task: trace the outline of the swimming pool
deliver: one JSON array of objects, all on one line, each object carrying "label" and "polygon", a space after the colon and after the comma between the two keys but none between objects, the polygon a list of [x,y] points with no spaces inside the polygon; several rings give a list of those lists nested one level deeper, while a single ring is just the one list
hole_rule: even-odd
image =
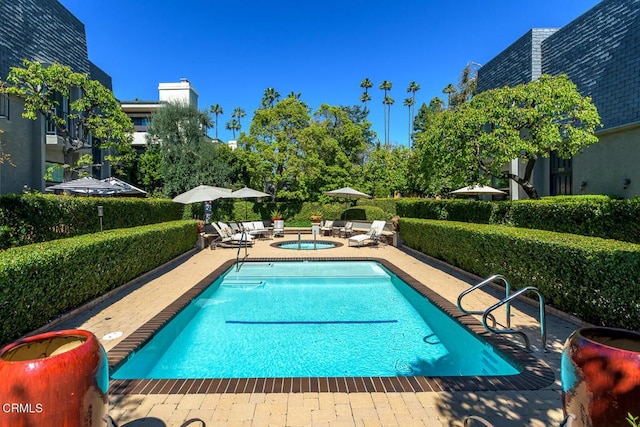
[{"label": "swimming pool", "polygon": [[274,243],[270,246],[272,246],[283,249],[302,250],[318,250],[334,248],[338,246],[342,246],[341,243],[322,241],[304,240],[299,241],[289,241]]},{"label": "swimming pool", "polygon": [[[497,353],[483,340],[471,335],[471,339],[481,344],[482,349],[478,354],[465,353],[467,362],[456,361],[449,364],[455,367],[474,365],[469,360],[482,358],[482,351],[488,351],[492,358],[498,353],[507,354],[513,359],[506,364],[513,370],[511,374],[505,371],[472,372],[465,374],[446,372],[443,368],[448,363],[436,363],[446,358],[437,356],[431,362],[422,364],[399,358],[393,359],[394,373],[374,372],[369,373],[340,371],[336,373],[320,373],[313,371],[272,373],[263,375],[253,372],[228,376],[216,374],[216,378],[206,379],[209,374],[187,373],[184,380],[177,380],[175,373],[165,376],[172,379],[141,379],[139,372],[156,370],[140,365],[131,371],[138,372],[132,375],[126,374],[125,361],[135,359],[141,352],[136,350],[144,340],[151,349],[154,339],[171,330],[173,322],[168,322],[178,305],[187,306],[176,319],[183,317],[197,305],[213,307],[227,304],[214,301],[208,293],[230,288],[233,292],[246,295],[255,292],[268,291],[270,287],[287,286],[270,284],[271,277],[263,272],[258,275],[267,279],[265,283],[251,282],[244,277],[245,283],[222,284],[229,278],[239,283],[239,277],[232,275],[228,269],[234,262],[227,262],[165,311],[109,352],[113,392],[158,393],[176,392],[190,389],[194,392],[237,392],[360,391],[414,391],[476,389],[501,389],[538,388],[553,382],[554,376],[546,365],[505,343],[501,337],[488,336],[487,339],[501,349]],[[317,317],[311,320],[284,320],[280,315],[274,320],[255,317],[251,319],[236,317],[227,319],[235,327],[254,329],[258,327],[272,332],[262,335],[283,336],[282,329],[290,330],[293,323],[311,322],[313,327],[333,328],[366,324],[367,326],[381,329],[397,325],[396,318],[383,316],[372,317],[370,312],[349,309],[350,312],[368,313],[368,317],[343,319],[332,317],[327,321]],[[429,301],[423,297],[429,295],[440,308],[435,308],[431,303],[431,310],[452,312],[456,309],[428,290],[416,288],[416,281],[386,261],[378,259],[375,270],[384,272],[387,281],[395,275],[388,275],[390,269],[411,285],[401,287],[404,293],[422,304]],[[446,322],[460,323],[444,314],[445,322],[440,318],[430,330],[436,334],[420,331],[420,339],[423,346],[441,346],[448,352],[450,344],[435,338],[439,333],[438,328],[448,329],[450,325]],[[241,268],[265,269],[261,262],[269,263],[276,259],[264,259],[251,265],[250,261]],[[461,322],[474,329],[480,324],[469,316]],[[396,334],[395,343],[404,343],[414,340]],[[435,372],[422,371],[423,365],[439,365]],[[225,365],[234,350],[228,350],[219,364]],[[526,367],[519,373],[514,368],[513,360]],[[348,262],[341,270],[353,271],[355,263]],[[188,304],[194,296],[201,293],[202,297],[199,302]],[[324,265],[319,269],[323,272],[338,270]],[[167,323],[160,331],[150,332],[152,328],[157,328]],[[273,313],[280,313],[275,305],[271,305]],[[364,293],[378,293],[363,288]],[[160,353],[166,350],[156,349],[156,357]],[[288,338],[280,341],[291,342],[296,340]],[[262,357],[253,357],[250,364],[257,360]],[[344,363],[345,367],[359,363]],[[274,327],[279,328],[277,333],[273,333]],[[314,287],[326,287],[317,283]],[[332,361],[331,365],[342,365]],[[295,279],[284,277],[285,281]],[[462,350],[468,350],[465,345]]]},{"label": "swimming pool", "polygon": [[340,262],[287,262],[247,263],[238,270],[232,268],[219,278],[111,376],[117,379],[148,378],[206,378],[382,376],[433,375],[453,376],[518,374],[518,370],[491,347],[450,318],[377,263],[372,261]]}]

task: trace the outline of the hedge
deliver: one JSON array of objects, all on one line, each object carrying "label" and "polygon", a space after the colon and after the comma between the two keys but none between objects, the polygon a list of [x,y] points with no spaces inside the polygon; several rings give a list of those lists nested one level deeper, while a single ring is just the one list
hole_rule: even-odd
[{"label": "hedge", "polygon": [[184,206],[167,199],[158,199],[81,197],[38,194],[7,194],[0,197],[0,249],[92,233],[100,231],[100,224],[97,207],[103,205],[103,230],[132,227],[182,219]]},{"label": "hedge", "polygon": [[640,245],[612,240],[538,230],[516,228],[507,226],[402,218],[400,222],[401,236],[406,245],[417,250],[482,277],[488,277],[494,274],[503,274],[516,289],[531,285],[539,289],[549,304],[591,323],[636,330],[640,321]]},{"label": "hedge", "polygon": [[397,201],[397,210],[400,217],[409,218],[435,219],[488,224],[501,224],[524,228],[544,230],[619,240],[634,243],[640,243],[640,198],[621,200],[615,200],[605,196],[568,196],[544,198],[540,200],[496,201],[498,202],[448,199],[443,200],[429,199],[405,199]]},{"label": "hedge", "polygon": [[189,220],[171,222],[125,229],[121,229],[57,240],[9,249],[0,253],[0,343],[7,342],[44,325],[60,314],[118,287],[152,269],[193,248],[197,237],[197,222]]}]

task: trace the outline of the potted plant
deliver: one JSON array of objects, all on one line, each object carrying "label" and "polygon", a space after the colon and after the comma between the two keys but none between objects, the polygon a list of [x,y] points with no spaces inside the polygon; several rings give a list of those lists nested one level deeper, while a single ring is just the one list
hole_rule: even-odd
[{"label": "potted plant", "polygon": [[318,223],[320,222],[322,218],[322,214],[320,212],[314,211],[316,212],[312,212],[311,217],[310,216],[312,223]]},{"label": "potted plant", "polygon": [[581,328],[573,332],[566,341],[561,360],[561,369],[563,396],[563,403],[565,414],[574,414],[577,418],[573,425],[582,426],[627,426],[626,417],[630,412],[637,411],[638,396],[640,396],[640,333],[621,329],[595,326]]},{"label": "potted plant", "polygon": [[103,347],[93,333],[77,329],[47,332],[23,338],[0,349],[0,400],[7,408],[11,404],[20,404],[23,410],[17,411],[4,411],[0,417],[3,425],[94,426],[104,425],[103,418],[108,410],[108,390],[109,376],[107,356]]},{"label": "potted plant", "polygon": [[272,220],[281,220],[283,217],[282,213],[279,210],[275,209],[271,212],[271,216]]}]

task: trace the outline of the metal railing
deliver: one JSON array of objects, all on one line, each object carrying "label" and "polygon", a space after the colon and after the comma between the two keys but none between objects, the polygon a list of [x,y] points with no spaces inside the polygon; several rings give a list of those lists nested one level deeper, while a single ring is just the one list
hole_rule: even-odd
[{"label": "metal railing", "polygon": [[[463,314],[467,315],[474,314],[481,315],[485,313],[485,311],[473,311],[467,310],[462,307],[461,301],[464,296],[493,282],[496,280],[502,280],[505,285],[505,298],[508,298],[510,294],[510,284],[506,278],[503,275],[497,274],[488,278],[468,289],[464,291],[458,296],[457,303],[457,307]],[[506,308],[506,327],[510,329],[510,303],[507,303]],[[496,326],[496,319],[491,315],[492,322],[494,327]]]},{"label": "metal railing", "polygon": [[[249,236],[249,234],[243,229],[241,233],[241,238],[239,242],[236,259],[236,271],[239,271],[241,266],[249,255],[248,252],[248,243],[247,236]],[[240,253],[243,245],[245,249],[245,253],[241,263],[240,260]]]},{"label": "metal railing", "polygon": [[[530,352],[530,341],[528,337],[524,332],[517,330],[511,328],[511,301],[527,292],[533,292],[537,294],[539,300],[540,310],[540,316],[541,338],[543,350],[546,352],[546,317],[544,297],[538,289],[532,286],[528,286],[511,294],[509,281],[502,275],[496,274],[465,290],[458,296],[457,303],[458,309],[465,315],[482,315],[482,323],[486,330],[493,334],[515,334],[521,336],[525,343],[526,350]],[[475,290],[479,289],[497,280],[501,280],[505,285],[505,297],[498,302],[483,311],[474,311],[463,308],[462,303],[462,298]],[[496,319],[492,312],[503,305],[505,306],[506,318],[506,329],[496,329]],[[487,325],[487,319],[491,320],[492,326]]]},{"label": "metal railing", "polygon": [[510,329],[497,330],[488,326],[486,321],[492,311],[508,303],[512,300],[527,292],[535,292],[538,296],[540,308],[540,319],[539,319],[541,331],[541,339],[543,350],[547,353],[546,344],[546,328],[545,307],[544,298],[540,291],[535,287],[531,286],[526,287],[521,289],[495,304],[485,310],[482,319],[482,323],[486,330],[494,334],[516,334],[523,337],[527,351],[530,351],[530,342],[528,336],[521,331]]}]

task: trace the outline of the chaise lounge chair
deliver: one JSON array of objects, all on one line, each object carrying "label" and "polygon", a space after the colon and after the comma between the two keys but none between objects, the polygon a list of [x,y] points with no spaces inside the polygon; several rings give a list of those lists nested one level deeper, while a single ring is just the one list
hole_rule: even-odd
[{"label": "chaise lounge chair", "polygon": [[355,243],[359,247],[363,245],[368,240],[372,241],[377,244],[382,233],[385,225],[386,225],[385,221],[374,221],[371,225],[370,229],[367,233],[363,234],[355,235],[348,238],[348,246],[352,246],[352,243]]},{"label": "chaise lounge chair", "polygon": [[233,233],[233,230],[228,225],[219,222],[218,224],[212,223],[212,225],[218,234],[218,238],[211,242],[211,249],[215,249],[216,246],[229,247],[248,246],[252,246],[254,242],[251,236],[247,233]]}]

